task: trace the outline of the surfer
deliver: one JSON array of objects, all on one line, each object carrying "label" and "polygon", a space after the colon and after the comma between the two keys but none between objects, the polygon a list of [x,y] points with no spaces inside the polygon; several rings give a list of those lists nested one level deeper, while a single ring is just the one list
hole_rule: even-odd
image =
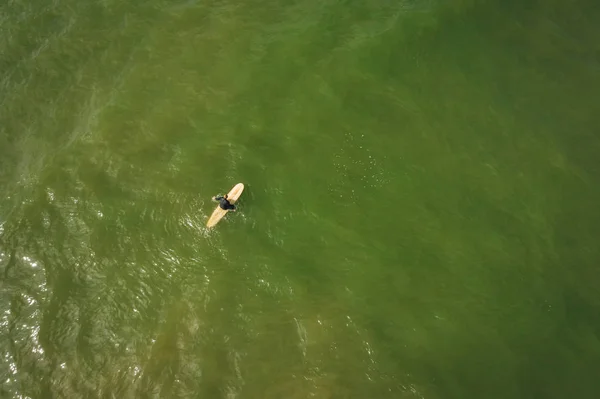
[{"label": "surfer", "polygon": [[236,209],[234,205],[229,202],[227,193],[223,196],[217,196],[213,197],[213,200],[219,202],[219,207],[224,210],[226,210],[235,211]]}]

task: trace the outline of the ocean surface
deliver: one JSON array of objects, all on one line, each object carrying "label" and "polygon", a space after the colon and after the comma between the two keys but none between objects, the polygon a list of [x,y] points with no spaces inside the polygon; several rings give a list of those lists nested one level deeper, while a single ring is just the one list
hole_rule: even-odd
[{"label": "ocean surface", "polygon": [[[169,0],[4,0],[0,6],[0,398],[417,399],[596,399],[600,397],[600,7],[599,1],[373,0]],[[247,185],[235,213],[228,214],[213,230],[204,226],[215,206],[210,197],[227,191],[240,181]]]}]

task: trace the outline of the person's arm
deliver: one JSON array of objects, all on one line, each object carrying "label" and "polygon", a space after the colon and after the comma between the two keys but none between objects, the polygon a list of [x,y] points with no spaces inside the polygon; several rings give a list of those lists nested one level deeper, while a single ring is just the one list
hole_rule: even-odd
[{"label": "person's arm", "polygon": [[220,196],[215,196],[211,198],[213,199],[212,200],[216,202],[218,202],[224,197]]}]

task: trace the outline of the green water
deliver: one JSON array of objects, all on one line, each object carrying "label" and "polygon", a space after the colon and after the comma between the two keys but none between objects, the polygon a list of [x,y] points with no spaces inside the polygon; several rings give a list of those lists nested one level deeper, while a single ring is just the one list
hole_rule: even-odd
[{"label": "green water", "polygon": [[[399,398],[448,399],[511,398],[600,398],[600,7],[594,1],[322,1],[7,0],[0,7],[0,398]],[[203,227],[214,206],[209,197],[229,190],[237,181],[247,184],[236,214],[230,214],[211,232]]]}]

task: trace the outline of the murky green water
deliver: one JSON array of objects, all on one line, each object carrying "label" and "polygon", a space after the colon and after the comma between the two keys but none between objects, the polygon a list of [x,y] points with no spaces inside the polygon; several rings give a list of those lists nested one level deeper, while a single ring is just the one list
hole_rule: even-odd
[{"label": "murky green water", "polygon": [[[0,6],[0,396],[4,398],[490,398],[600,398],[600,57],[600,8],[593,1],[450,1],[244,1],[9,1]],[[214,206],[209,197],[228,190],[239,181],[248,185],[235,214],[231,214],[210,232],[203,227]]]}]

